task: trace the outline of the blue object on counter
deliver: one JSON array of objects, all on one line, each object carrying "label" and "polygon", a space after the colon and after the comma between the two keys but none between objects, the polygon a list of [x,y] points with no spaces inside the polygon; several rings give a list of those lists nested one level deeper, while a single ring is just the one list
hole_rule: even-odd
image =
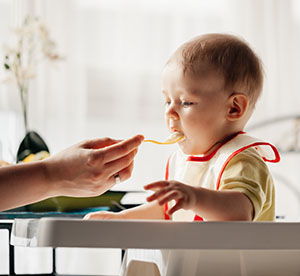
[{"label": "blue object on counter", "polygon": [[18,211],[8,211],[0,212],[0,219],[6,219],[25,218],[32,218],[53,217],[68,217],[81,218],[85,216],[87,214],[91,212],[102,211],[108,211],[110,207],[102,206],[101,207],[89,208],[84,209],[70,212],[61,212],[57,211],[45,212],[38,212]]}]

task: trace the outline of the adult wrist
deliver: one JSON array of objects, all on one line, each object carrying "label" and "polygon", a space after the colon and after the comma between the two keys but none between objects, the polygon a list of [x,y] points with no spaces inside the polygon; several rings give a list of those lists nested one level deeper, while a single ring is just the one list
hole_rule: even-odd
[{"label": "adult wrist", "polygon": [[49,197],[53,197],[57,196],[62,195],[60,191],[62,188],[62,180],[59,173],[59,168],[56,167],[54,162],[49,158],[50,159],[45,159],[41,161],[40,162],[41,169],[43,173],[44,181],[45,187],[46,185],[47,196]]}]

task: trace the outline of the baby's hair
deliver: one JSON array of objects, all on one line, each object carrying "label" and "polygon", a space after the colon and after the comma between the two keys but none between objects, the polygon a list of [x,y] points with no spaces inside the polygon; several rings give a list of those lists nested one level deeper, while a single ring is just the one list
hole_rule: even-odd
[{"label": "baby's hair", "polygon": [[207,65],[213,70],[219,73],[224,77],[225,83],[225,89],[231,92],[242,93],[246,94],[249,98],[250,104],[256,105],[255,104],[260,95],[263,84],[263,70],[261,62],[259,58],[252,50],[245,41],[235,36],[226,34],[215,34],[211,34],[201,35],[185,43],[177,49],[168,62],[169,63],[175,60],[182,64],[184,73],[192,73],[197,76],[203,69],[203,64]]}]

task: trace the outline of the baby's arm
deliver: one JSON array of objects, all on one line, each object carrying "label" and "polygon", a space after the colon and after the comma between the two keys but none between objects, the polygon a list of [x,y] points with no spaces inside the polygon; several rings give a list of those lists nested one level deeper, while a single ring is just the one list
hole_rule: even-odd
[{"label": "baby's arm", "polygon": [[147,198],[148,202],[156,201],[162,206],[166,203],[172,200],[175,200],[175,204],[168,212],[170,215],[180,209],[192,210],[193,212],[207,220],[214,221],[243,220],[253,220],[253,207],[249,198],[241,192],[232,190],[217,191],[200,187],[195,187],[183,184],[177,181],[159,181],[145,186],[145,190],[155,190],[155,193]]},{"label": "baby's arm", "polygon": [[148,203],[132,208],[119,212],[111,212],[101,211],[87,214],[84,218],[85,219],[164,219],[164,208],[156,202],[151,202],[153,203]]},{"label": "baby's arm", "polygon": [[254,211],[253,206],[249,198],[243,193],[238,191],[230,190],[219,190],[219,191],[202,188],[197,188],[198,197],[197,204],[196,203],[195,213],[202,213],[206,220],[229,221],[241,221],[243,220],[248,221],[252,221],[254,215]]}]

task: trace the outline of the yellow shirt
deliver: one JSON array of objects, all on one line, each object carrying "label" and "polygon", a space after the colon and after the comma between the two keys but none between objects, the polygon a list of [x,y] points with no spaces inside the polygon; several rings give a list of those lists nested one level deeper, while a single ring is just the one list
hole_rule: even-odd
[{"label": "yellow shirt", "polygon": [[[275,220],[275,194],[273,181],[270,173],[265,161],[279,162],[280,158],[278,152],[271,144],[259,140],[244,133],[240,133],[230,140],[222,145],[215,152],[208,156],[187,156],[179,150],[171,156],[168,167],[168,180],[173,179],[195,187],[201,187],[214,190],[223,190],[227,189],[239,191],[243,193],[249,198],[253,205],[254,212],[253,221],[271,221]],[[195,216],[192,210],[179,209],[170,218],[175,221],[193,221]],[[175,203],[169,202],[168,206],[169,208]]]},{"label": "yellow shirt", "polygon": [[253,148],[249,148],[238,154],[230,160],[221,178],[219,190],[224,190],[228,189],[240,191],[246,195],[252,202],[254,210],[254,217],[253,221],[271,221],[275,220],[275,191],[272,177],[266,164],[262,159],[258,152]]}]

